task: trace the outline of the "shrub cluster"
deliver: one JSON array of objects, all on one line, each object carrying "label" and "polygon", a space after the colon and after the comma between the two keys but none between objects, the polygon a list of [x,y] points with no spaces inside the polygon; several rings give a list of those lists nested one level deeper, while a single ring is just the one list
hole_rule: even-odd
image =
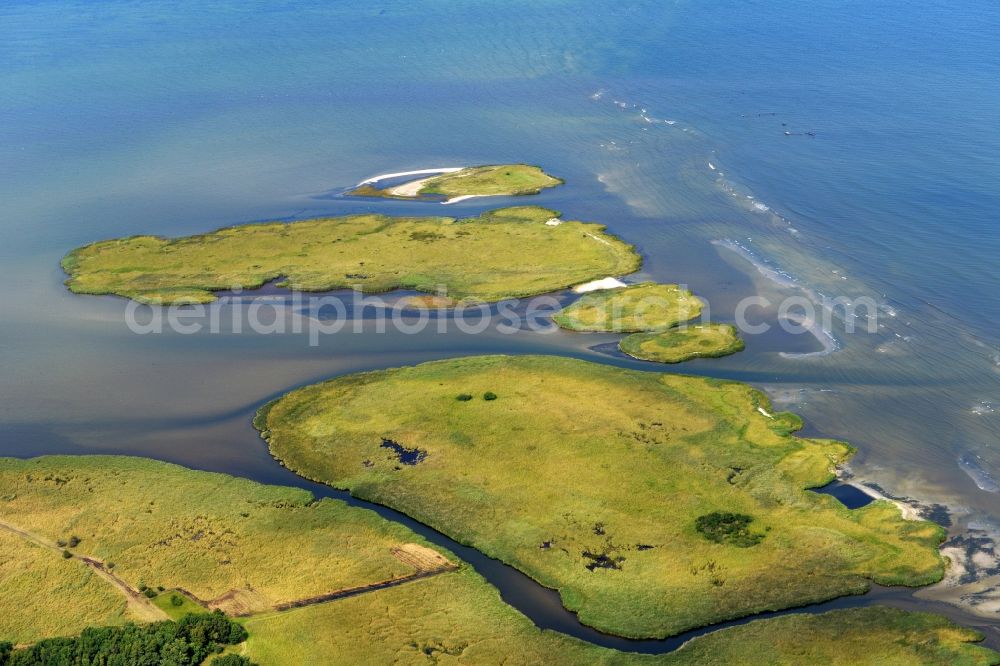
[{"label": "shrub cluster", "polygon": [[716,543],[722,543],[739,547],[748,547],[756,545],[763,539],[764,535],[750,532],[749,527],[753,520],[752,516],[742,514],[726,512],[713,512],[698,517],[695,524],[696,530],[707,539]]},{"label": "shrub cluster", "polygon": [[[489,401],[496,400],[498,395],[491,391],[487,391],[482,395],[483,400]],[[456,396],[456,400],[461,401],[469,401],[473,400],[473,395],[467,393],[463,393]]]}]

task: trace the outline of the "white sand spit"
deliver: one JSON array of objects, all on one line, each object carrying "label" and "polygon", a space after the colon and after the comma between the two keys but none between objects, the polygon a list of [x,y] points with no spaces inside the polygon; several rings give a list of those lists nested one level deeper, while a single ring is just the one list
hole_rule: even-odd
[{"label": "white sand spit", "polygon": [[437,168],[431,168],[407,171],[382,174],[369,178],[360,182],[358,186],[368,185],[387,179],[413,175],[450,173],[460,171],[467,167],[439,167]]},{"label": "white sand spit", "polygon": [[420,189],[429,181],[436,176],[432,176],[427,178],[419,179],[407,182],[389,189],[388,193],[394,196],[411,197],[415,197],[419,195]]},{"label": "white sand spit", "polygon": [[497,195],[459,195],[461,196],[452,197],[440,203],[445,204],[453,204],[462,201],[474,198],[492,196],[499,196]]},{"label": "white sand spit", "polygon": [[890,498],[886,496],[877,490],[862,483],[853,481],[847,481],[846,484],[854,487],[875,499],[887,501],[897,506],[900,510],[904,520],[910,520],[914,521],[923,519],[919,509],[905,502]]},{"label": "white sand spit", "polygon": [[591,281],[577,286],[572,289],[576,293],[584,293],[598,290],[622,288],[628,285],[614,277],[607,277],[605,278]]}]

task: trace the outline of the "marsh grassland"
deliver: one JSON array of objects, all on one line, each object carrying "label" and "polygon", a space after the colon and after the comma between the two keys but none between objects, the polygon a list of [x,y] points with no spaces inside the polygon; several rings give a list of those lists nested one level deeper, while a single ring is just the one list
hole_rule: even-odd
[{"label": "marsh grassland", "polygon": [[436,663],[487,664],[502,663],[572,665],[577,664],[683,666],[718,664],[748,666],[821,664],[851,666],[859,664],[898,665],[983,665],[997,663],[997,653],[969,643],[981,639],[980,635],[937,616],[878,607],[830,612],[818,615],[794,615],[758,621],[692,639],[676,652],[657,656],[629,653],[598,647],[554,632],[541,630],[502,601],[496,591],[472,571],[467,569],[408,585],[319,606],[246,620],[245,625],[250,634],[244,654],[263,664],[348,664],[371,663],[418,664]]},{"label": "marsh grassland", "polygon": [[[582,622],[607,632],[632,637],[661,637],[718,621],[865,591],[871,581],[889,585],[924,585],[941,579],[944,564],[936,549],[945,532],[933,523],[903,520],[897,507],[885,501],[850,511],[832,497],[806,491],[832,480],[835,466],[849,458],[853,449],[842,442],[792,437],[801,420],[790,414],[763,415],[757,408],[770,409],[764,395],[744,384],[669,374],[645,373],[563,358],[483,356],[352,375],[293,391],[260,410],[255,421],[275,456],[294,471],[396,509],[517,568],[560,593],[565,607],[578,612]],[[750,537],[716,541],[698,529],[699,517],[726,512],[750,518],[742,528]]]},{"label": "marsh grassland", "polygon": [[58,550],[42,546],[0,528],[0,588],[4,592],[0,596],[0,640],[24,643],[50,636],[76,633],[90,625],[114,625],[135,618],[128,610],[125,597],[118,593],[80,560],[64,558]]},{"label": "marsh grassland", "polygon": [[495,196],[500,195],[516,196],[536,194],[545,189],[561,185],[564,181],[548,174],[538,166],[523,164],[501,164],[470,167],[448,173],[409,181],[400,186],[385,188],[379,188],[369,184],[354,189],[349,194],[357,196],[374,196],[394,198],[413,198],[429,195],[439,195],[447,197]]},{"label": "marsh grassland", "polygon": [[[384,553],[404,548],[411,556],[441,558],[407,530],[372,513],[327,500],[313,501],[301,490],[265,486],[219,474],[198,473],[155,461],[115,457],[50,457],[24,461],[0,459],[0,481],[13,483],[21,495],[37,507],[23,520],[34,532],[11,527],[9,511],[2,516],[0,571],[4,592],[0,606],[0,637],[23,644],[54,635],[74,635],[86,627],[122,624],[125,620],[151,621],[128,614],[124,598],[83,563],[84,552],[114,553],[124,564],[111,567],[127,579],[143,573],[189,584],[204,574],[227,578],[219,569],[231,566],[252,585],[270,568],[283,590],[305,579],[317,590],[327,584],[329,560],[342,571],[336,584],[367,582],[397,571]],[[535,627],[529,620],[502,601],[495,589],[466,566],[394,586],[365,588],[352,595],[285,610],[261,609],[241,621],[250,634],[245,644],[226,648],[227,653],[244,655],[261,664],[328,664],[445,662],[483,664],[504,662],[570,664],[753,664],[762,663],[993,664],[1000,655],[970,643],[982,637],[936,616],[876,607],[762,620],[695,638],[674,653],[655,656],[618,652]],[[206,610],[186,593],[166,588],[150,600],[173,620]],[[162,555],[164,547],[191,564],[179,574],[140,570],[148,557]],[[176,503],[182,494],[193,500],[197,529],[184,528],[185,513],[155,507]],[[279,543],[284,560],[276,562],[271,551],[249,532]],[[64,543],[72,558],[33,541],[51,539]],[[205,551],[226,559],[214,563],[201,556]],[[17,497],[7,496],[2,501],[17,504]],[[151,543],[171,530],[174,536]],[[118,493],[135,498],[135,507]],[[137,557],[129,551],[151,551]],[[316,520],[301,517],[314,511]]]},{"label": "marsh grassland", "polygon": [[282,277],[282,287],[313,292],[355,287],[368,293],[407,289],[433,293],[444,287],[451,298],[491,301],[550,292],[599,277],[632,273],[640,264],[640,257],[630,245],[611,235],[599,224],[568,221],[554,227],[543,223],[559,213],[539,207],[517,207],[486,212],[478,218],[422,217],[393,217],[375,214],[234,226],[202,235],[174,239],[140,236],[98,242],[70,252],[62,261],[71,291],[87,294],[113,294],[144,302],[164,304],[211,302],[215,291],[237,288],[252,289]]},{"label": "marsh grassland", "polygon": [[125,616],[125,595],[97,577],[79,559],[90,557],[136,591],[148,591],[166,615],[175,615],[196,605],[188,598],[180,608],[168,604],[177,587],[209,607],[240,614],[264,611],[284,603],[410,575],[415,567],[393,552],[427,544],[405,527],[388,522],[372,512],[327,499],[317,500],[305,490],[264,485],[220,474],[193,471],[157,461],[123,457],[47,457],[28,460],[0,459],[0,484],[6,494],[0,501],[0,522],[36,538],[59,544],[74,557],[61,558],[59,551],[40,548],[6,530],[0,536],[13,555],[0,561],[5,593],[0,596],[0,639],[31,640],[55,633],[65,634],[87,625],[117,623]]}]

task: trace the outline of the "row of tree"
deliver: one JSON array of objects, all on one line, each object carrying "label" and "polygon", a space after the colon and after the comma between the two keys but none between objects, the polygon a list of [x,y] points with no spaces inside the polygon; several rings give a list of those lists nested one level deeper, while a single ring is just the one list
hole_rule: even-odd
[{"label": "row of tree", "polygon": [[[0,666],[196,666],[203,663],[209,656],[221,652],[225,646],[241,643],[247,638],[246,630],[219,611],[188,615],[176,622],[166,621],[142,625],[129,623],[121,626],[86,628],[79,636],[44,639],[27,648],[15,649],[9,642],[0,644]],[[249,666],[252,662],[237,655],[226,655],[214,658],[212,666]]]}]

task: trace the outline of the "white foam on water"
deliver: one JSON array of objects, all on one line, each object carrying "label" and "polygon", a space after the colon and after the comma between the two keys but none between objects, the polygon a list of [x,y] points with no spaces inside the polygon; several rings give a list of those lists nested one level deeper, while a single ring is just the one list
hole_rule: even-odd
[{"label": "white foam on water", "polygon": [[798,281],[789,274],[776,267],[771,266],[758,256],[744,244],[731,239],[720,239],[711,241],[711,244],[727,249],[737,254],[750,263],[763,275],[770,280],[783,287],[800,288]]},{"label": "white foam on water", "polygon": [[1000,486],[995,479],[981,464],[982,458],[976,454],[970,453],[966,453],[959,457],[957,462],[959,467],[970,477],[978,488],[986,492],[996,493],[1000,492]]},{"label": "white foam on water", "polygon": [[840,349],[840,343],[831,331],[827,330],[814,320],[807,320],[803,317],[789,314],[783,318],[807,330],[824,348],[814,352],[780,352],[780,356],[784,358],[797,359],[824,357],[829,355]]},{"label": "white foam on water", "polygon": [[986,415],[995,413],[996,409],[994,405],[988,401],[983,400],[974,405],[970,411],[976,415]]}]

